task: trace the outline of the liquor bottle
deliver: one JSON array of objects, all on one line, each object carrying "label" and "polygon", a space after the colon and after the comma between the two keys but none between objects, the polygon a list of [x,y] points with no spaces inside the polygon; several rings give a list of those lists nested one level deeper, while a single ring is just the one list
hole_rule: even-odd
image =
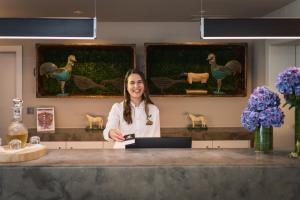
[{"label": "liquor bottle", "polygon": [[22,122],[22,108],[23,100],[19,98],[14,98],[13,101],[14,106],[12,107],[13,111],[13,118],[8,128],[7,140],[8,144],[11,140],[16,139],[20,140],[22,143],[22,147],[25,147],[27,142],[28,136],[28,130],[24,124]]}]

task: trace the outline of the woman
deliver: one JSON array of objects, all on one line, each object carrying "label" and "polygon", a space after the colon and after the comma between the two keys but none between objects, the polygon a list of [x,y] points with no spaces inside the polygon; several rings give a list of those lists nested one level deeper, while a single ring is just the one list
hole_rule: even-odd
[{"label": "woman", "polygon": [[149,96],[149,92],[145,78],[142,72],[136,69],[130,69],[127,73],[125,77],[124,84],[124,100],[120,103],[115,103],[112,107],[108,117],[106,127],[103,132],[104,140],[112,140],[116,142],[114,148],[125,148],[125,146],[122,142],[124,141],[124,135],[131,134],[135,133],[135,137],[160,137],[160,123],[159,112],[158,108],[154,105]]}]

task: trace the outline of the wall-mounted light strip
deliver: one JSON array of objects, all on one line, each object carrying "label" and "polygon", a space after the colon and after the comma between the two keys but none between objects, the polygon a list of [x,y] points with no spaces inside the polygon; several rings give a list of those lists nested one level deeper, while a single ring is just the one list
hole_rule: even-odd
[{"label": "wall-mounted light strip", "polygon": [[97,22],[96,18],[0,18],[0,39],[96,39],[96,26]]},{"label": "wall-mounted light strip", "polygon": [[247,19],[245,18],[241,19],[217,18],[201,18],[201,22],[200,29],[202,39],[300,39],[300,19],[296,18],[251,18]]}]

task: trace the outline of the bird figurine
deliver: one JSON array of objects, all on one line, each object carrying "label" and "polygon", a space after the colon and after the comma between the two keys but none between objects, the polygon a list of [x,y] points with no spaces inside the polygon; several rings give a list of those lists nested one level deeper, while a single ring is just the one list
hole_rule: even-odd
[{"label": "bird figurine", "polygon": [[231,75],[234,76],[241,73],[241,69],[242,67],[240,62],[236,60],[231,60],[227,62],[224,66],[218,65],[216,62],[216,55],[213,53],[209,53],[207,59],[208,61],[211,66],[211,71],[212,75],[217,81],[217,91],[214,92],[217,94],[224,94],[221,91],[222,80],[226,77]]},{"label": "bird figurine", "polygon": [[60,96],[65,96],[69,94],[65,93],[65,83],[70,79],[72,70],[73,67],[75,62],[77,61],[75,56],[73,55],[69,55],[67,60],[67,64],[63,67],[58,68],[54,63],[48,62],[42,64],[39,69],[39,72],[41,76],[45,75],[47,78],[50,77],[55,79],[60,82],[60,85],[61,93],[57,95]]}]

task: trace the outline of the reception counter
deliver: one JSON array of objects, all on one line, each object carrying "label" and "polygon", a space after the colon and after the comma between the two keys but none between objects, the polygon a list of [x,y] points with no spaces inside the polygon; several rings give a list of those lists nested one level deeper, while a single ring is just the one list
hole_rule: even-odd
[{"label": "reception counter", "polygon": [[0,199],[86,199],[210,199],[266,199],[279,200],[300,199],[300,159],[291,159],[287,157],[288,152],[276,152],[267,155],[254,153],[252,149],[218,150],[184,149],[133,149],[131,150],[49,150],[47,155],[37,160],[19,163],[0,164]]}]

